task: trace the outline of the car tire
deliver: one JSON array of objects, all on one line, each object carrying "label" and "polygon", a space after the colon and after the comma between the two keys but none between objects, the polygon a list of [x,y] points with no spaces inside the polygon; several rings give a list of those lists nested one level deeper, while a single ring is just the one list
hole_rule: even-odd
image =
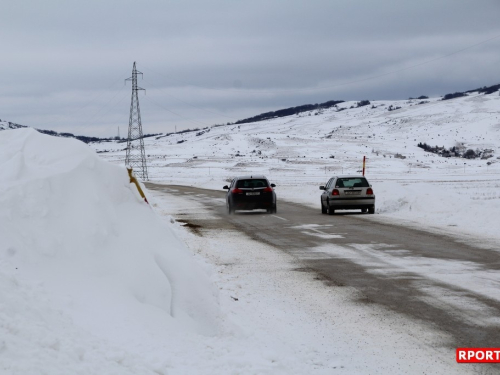
[{"label": "car tire", "polygon": [[227,213],[230,215],[234,214],[235,211],[234,210],[230,203],[227,203]]},{"label": "car tire", "polygon": [[366,213],[368,211],[366,210],[368,209],[365,208],[361,209],[362,214],[363,213]]},{"label": "car tire", "polygon": [[278,213],[277,212],[277,205],[276,203],[273,207],[272,212],[274,214]]},{"label": "car tire", "polygon": [[368,213],[370,214],[374,214],[375,212],[375,206],[371,207],[368,209]]},{"label": "car tire", "polygon": [[335,213],[335,209],[331,208],[332,207],[328,207],[328,215],[334,215]]},{"label": "car tire", "polygon": [[323,204],[321,201],[321,212],[322,214],[326,214],[327,213],[327,209]]}]

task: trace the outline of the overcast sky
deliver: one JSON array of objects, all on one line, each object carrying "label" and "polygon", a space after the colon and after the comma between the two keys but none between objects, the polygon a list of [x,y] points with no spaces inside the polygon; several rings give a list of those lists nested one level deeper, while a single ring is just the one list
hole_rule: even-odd
[{"label": "overcast sky", "polygon": [[96,136],[116,136],[119,127],[123,137],[128,127],[131,85],[123,81],[131,75],[133,61],[144,74],[138,85],[147,90],[139,96],[144,133],[166,132],[234,121],[271,110],[332,100],[401,99],[423,95],[434,96],[500,83],[500,2],[496,0],[342,0],[295,1],[291,0],[216,0],[194,1],[64,0],[3,0],[0,15],[0,119],[38,128]]}]

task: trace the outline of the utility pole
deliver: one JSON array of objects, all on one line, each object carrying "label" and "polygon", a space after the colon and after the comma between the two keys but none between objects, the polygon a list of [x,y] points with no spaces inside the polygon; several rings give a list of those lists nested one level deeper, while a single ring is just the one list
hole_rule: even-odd
[{"label": "utility pole", "polygon": [[127,167],[133,168],[139,178],[148,181],[148,176],[145,152],[139,103],[138,94],[139,90],[146,90],[137,86],[137,74],[142,76],[142,72],[137,71],[136,66],[136,62],[133,63],[132,76],[124,81],[132,81],[132,91],[129,122],[126,155],[125,163]]}]

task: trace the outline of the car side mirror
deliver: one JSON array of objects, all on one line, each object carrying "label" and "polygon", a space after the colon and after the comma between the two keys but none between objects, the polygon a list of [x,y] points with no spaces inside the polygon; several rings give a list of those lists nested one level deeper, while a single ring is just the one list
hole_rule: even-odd
[{"label": "car side mirror", "polygon": [[230,188],[226,185],[222,188],[227,190]]},{"label": "car side mirror", "polygon": [[325,190],[325,186],[320,186],[319,189],[321,190]]},{"label": "car side mirror", "polygon": [[277,186],[276,185],[272,183],[270,186],[273,188]]}]

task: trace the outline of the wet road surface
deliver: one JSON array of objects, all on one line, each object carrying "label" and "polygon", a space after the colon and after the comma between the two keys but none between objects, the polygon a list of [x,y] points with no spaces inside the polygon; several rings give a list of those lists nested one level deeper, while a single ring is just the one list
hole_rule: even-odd
[{"label": "wet road surface", "polygon": [[267,243],[295,257],[300,265],[296,272],[313,272],[325,283],[325,287],[351,287],[359,291],[359,300],[364,303],[378,304],[392,311],[422,322],[452,337],[451,347],[500,347],[500,252],[495,249],[486,249],[459,242],[454,238],[396,225],[391,225],[379,222],[376,215],[361,214],[352,212],[330,216],[321,214],[319,204],[316,209],[278,199],[278,213],[269,215],[263,211],[243,212],[227,215],[225,205],[225,191],[216,191],[183,186],[171,186],[146,183],[147,188],[185,199],[192,199],[204,205],[218,220],[189,218],[189,224],[202,236],[204,230],[227,228],[240,231],[253,239]]}]

